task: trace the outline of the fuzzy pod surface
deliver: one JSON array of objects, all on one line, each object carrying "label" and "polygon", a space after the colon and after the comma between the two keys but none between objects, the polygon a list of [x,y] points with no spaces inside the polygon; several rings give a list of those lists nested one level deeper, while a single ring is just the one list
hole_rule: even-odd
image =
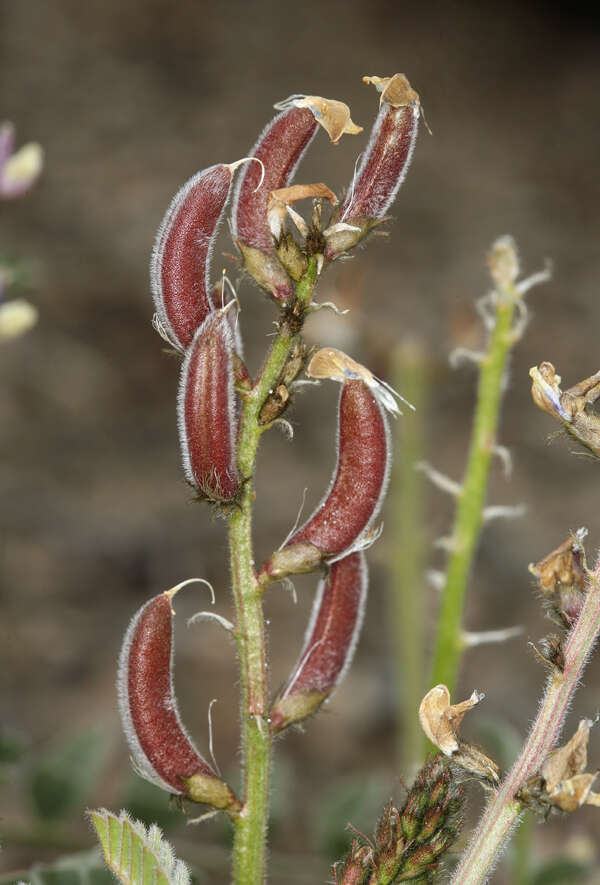
[{"label": "fuzzy pod surface", "polygon": [[203,498],[216,502],[228,502],[235,499],[240,487],[236,461],[237,423],[233,360],[235,345],[228,309],[211,312],[196,333],[182,365],[178,398],[178,424],[184,472],[187,480]]},{"label": "fuzzy pod surface", "polygon": [[182,779],[198,775],[212,780],[217,778],[216,774],[194,746],[181,720],[177,706],[173,681],[174,655],[171,599],[168,593],[161,593],[141,607],[131,621],[124,639],[120,656],[117,682],[119,707],[124,731],[135,768],[145,779],[171,793],[185,795],[187,791]]},{"label": "fuzzy pod surface", "polygon": [[296,544],[310,544],[319,549],[323,556],[339,556],[349,549],[372,525],[377,516],[385,494],[389,477],[391,449],[388,424],[381,404],[368,386],[362,380],[348,380],[343,384],[340,396],[337,441],[337,463],[330,488],[312,516],[292,536],[283,549],[289,548]]},{"label": "fuzzy pod surface", "polygon": [[326,577],[319,583],[300,656],[286,684],[279,694],[271,711],[271,729],[276,732],[313,714],[341,682],[351,662],[362,625],[368,586],[368,573],[364,553],[358,551],[332,564]]},{"label": "fuzzy pod surface", "polygon": [[420,112],[419,96],[401,74],[392,79],[403,78],[394,101],[383,100],[360,164],[337,217],[342,227],[351,226],[357,229],[336,231],[329,238],[325,255],[330,261],[343,251],[356,245],[378,223],[383,220],[407,174],[416,142]]},{"label": "fuzzy pod surface", "polygon": [[220,222],[228,199],[233,172],[238,163],[214,165],[194,175],[175,195],[157,233],[150,266],[151,288],[158,317],[168,336],[181,350],[186,350],[198,329],[212,310],[210,291],[210,257]]}]

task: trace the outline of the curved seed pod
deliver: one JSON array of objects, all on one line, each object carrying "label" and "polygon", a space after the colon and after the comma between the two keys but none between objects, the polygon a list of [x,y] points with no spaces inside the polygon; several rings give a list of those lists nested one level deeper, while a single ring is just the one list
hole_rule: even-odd
[{"label": "curved seed pod", "polygon": [[363,81],[374,84],[381,93],[381,107],[371,133],[370,139],[345,201],[333,220],[333,224],[324,232],[327,242],[326,257],[330,260],[359,243],[385,216],[395,197],[408,169],[416,140],[420,111],[420,99],[403,74],[397,74],[390,78],[365,77]]},{"label": "curved seed pod", "polygon": [[239,803],[229,788],[215,773],[193,744],[180,718],[173,686],[174,653],[171,598],[182,584],[151,599],[134,616],[125,635],[120,656],[117,683],[119,707],[124,731],[136,770],[142,777],[170,793],[175,794],[233,812],[239,808]]},{"label": "curved seed pod", "polygon": [[182,365],[178,398],[178,425],[184,471],[187,481],[207,500],[217,502],[229,502],[235,499],[239,488],[239,479],[236,464],[236,445],[237,423],[233,363],[234,341],[227,308],[210,314],[196,333]]},{"label": "curved seed pod", "polygon": [[357,552],[337,561],[330,567],[328,575],[321,581],[318,587],[302,651],[291,675],[275,702],[271,711],[271,728],[275,734],[293,723],[301,721],[316,712],[323,702],[341,682],[351,662],[362,624],[368,584],[368,575],[364,553]]},{"label": "curved seed pod", "polygon": [[260,172],[256,165],[249,165],[237,181],[233,198],[232,219],[232,233],[243,255],[245,267],[262,288],[266,289],[276,301],[285,303],[293,296],[293,284],[273,251],[273,238],[267,216],[268,203],[271,192],[289,185],[303,156],[315,135],[319,125],[323,126],[334,141],[338,141],[344,131],[362,131],[351,123],[348,107],[342,103],[313,96],[297,95],[275,106],[282,111],[265,128],[249,155],[260,160],[264,167],[264,178],[260,186]]},{"label": "curved seed pod", "polygon": [[[339,404],[338,435],[338,460],[331,486],[324,498],[308,521],[289,538],[281,550],[277,551],[263,567],[258,578],[263,586],[288,574],[311,571],[320,559],[342,556],[367,536],[376,518],[385,494],[389,475],[391,450],[388,427],[383,408],[377,395],[364,380],[351,377],[344,381]],[[306,371],[311,374],[310,369],[318,353]]]},{"label": "curved seed pod", "polygon": [[247,158],[230,164],[219,164],[199,172],[187,181],[174,197],[158,230],[150,265],[151,288],[159,320],[171,342],[183,351],[189,346],[195,333],[211,311],[209,267],[211,253],[228,197],[234,171],[240,163],[246,162]]}]

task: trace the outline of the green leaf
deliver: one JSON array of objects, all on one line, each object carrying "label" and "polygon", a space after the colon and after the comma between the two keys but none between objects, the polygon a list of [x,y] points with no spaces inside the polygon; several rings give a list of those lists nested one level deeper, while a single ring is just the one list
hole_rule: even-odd
[{"label": "green leaf", "polygon": [[105,809],[88,812],[88,813],[100,841],[107,865],[124,885],[191,885],[190,873],[184,863],[175,858],[172,847],[164,838],[160,829],[153,825],[147,829],[141,822],[132,820],[124,809],[118,817]]},{"label": "green leaf", "polygon": [[54,820],[65,817],[68,813],[84,804],[86,796],[93,786],[98,776],[106,755],[107,743],[104,735],[97,730],[92,730],[77,735],[74,739],[54,750],[44,758],[36,763],[29,773],[31,795],[37,816],[45,820]]},{"label": "green leaf", "polygon": [[559,857],[540,868],[532,878],[531,885],[581,885],[589,880],[590,872],[590,866],[566,857]]}]

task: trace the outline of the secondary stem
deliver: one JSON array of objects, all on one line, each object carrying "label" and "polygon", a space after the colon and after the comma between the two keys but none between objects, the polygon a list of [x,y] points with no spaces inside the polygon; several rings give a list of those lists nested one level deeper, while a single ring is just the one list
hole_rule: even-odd
[{"label": "secondary stem", "polygon": [[[233,855],[233,878],[235,885],[261,885],[264,880],[269,798],[271,739],[268,716],[269,710],[269,674],[267,658],[265,626],[262,607],[262,591],[256,579],[252,542],[252,516],[255,462],[260,437],[265,428],[258,423],[262,406],[279,377],[301,326],[301,315],[297,323],[283,318],[262,371],[252,390],[243,396],[238,442],[238,468],[244,484],[239,506],[232,514],[229,521],[230,563],[236,612],[236,632],[240,670],[241,708],[241,745],[244,770],[244,803],[241,815],[236,819]],[[296,290],[296,301],[301,313],[310,300],[317,277],[316,259],[311,259],[305,273]]]},{"label": "secondary stem", "polygon": [[524,805],[515,797],[528,778],[536,774],[555,744],[562,727],[563,721],[588,659],[600,631],[600,558],[592,577],[581,613],[569,636],[564,652],[565,664],[563,673],[554,672],[549,680],[541,706],[527,741],[507,778],[490,802],[452,879],[452,885],[478,885],[486,880],[494,864],[495,859],[512,827],[517,823]]},{"label": "secondary stem", "polygon": [[487,352],[481,361],[476,408],[467,466],[457,505],[452,536],[452,548],[447,565],[445,583],[441,598],[431,684],[445,683],[452,695],[455,690],[462,651],[461,634],[465,593],[467,582],[483,521],[483,510],[491,461],[494,451],[503,384],[508,356],[514,343],[513,320],[516,304],[520,296],[513,285],[508,285],[498,293],[495,309],[495,322],[490,337]]}]

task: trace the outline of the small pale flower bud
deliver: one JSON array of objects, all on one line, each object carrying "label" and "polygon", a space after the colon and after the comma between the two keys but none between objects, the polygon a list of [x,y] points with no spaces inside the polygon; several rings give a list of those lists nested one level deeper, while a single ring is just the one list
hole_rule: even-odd
[{"label": "small pale flower bud", "polygon": [[496,240],[491,250],[488,254],[487,259],[488,266],[493,280],[500,289],[504,289],[514,284],[520,272],[518,257],[515,243],[512,237],[507,235]]},{"label": "small pale flower bud", "polygon": [[5,123],[0,126],[0,199],[12,199],[20,197],[27,193],[37,181],[43,168],[44,156],[43,148],[37,143],[32,142],[23,146],[17,151],[13,153],[14,143],[14,129],[11,123]]}]

